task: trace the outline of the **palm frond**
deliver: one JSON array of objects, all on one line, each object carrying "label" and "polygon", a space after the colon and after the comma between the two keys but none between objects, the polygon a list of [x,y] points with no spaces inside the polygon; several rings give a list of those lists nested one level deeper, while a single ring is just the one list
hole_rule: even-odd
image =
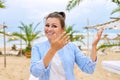
[{"label": "palm frond", "polygon": [[81,0],[70,0],[67,5],[66,10],[68,10],[69,11],[77,5],[79,5],[80,1],[83,1]]},{"label": "palm frond", "polygon": [[78,33],[80,31],[73,30],[73,26],[75,25],[70,26],[66,27],[65,32],[66,30],[66,34],[67,32],[70,36],[70,41],[80,41],[84,44],[85,43],[81,40],[85,37],[84,36],[79,34],[80,35],[74,35],[74,33]]},{"label": "palm frond", "polygon": [[2,0],[0,0],[0,8],[5,8],[4,1]]},{"label": "palm frond", "polygon": [[120,7],[117,7],[117,8],[113,10],[111,14],[113,14],[117,12],[120,12]]},{"label": "palm frond", "polygon": [[112,2],[119,4],[120,4],[120,1],[118,0],[112,0]]},{"label": "palm frond", "polygon": [[108,47],[116,46],[120,46],[120,42],[110,42],[112,43],[108,42],[110,43],[104,43],[99,46],[98,46],[97,50],[102,49]]},{"label": "palm frond", "polygon": [[5,35],[4,34],[7,36],[11,36],[11,34],[9,34],[3,31],[0,31],[0,35],[1,34]]},{"label": "palm frond", "polygon": [[41,22],[40,22],[36,24],[33,30],[34,32],[38,26],[39,26]]},{"label": "palm frond", "polygon": [[26,43],[27,40],[24,35],[16,32],[14,32],[13,31],[12,36],[15,36],[25,41]]},{"label": "palm frond", "polygon": [[40,31],[38,30],[36,30],[38,26],[40,23],[38,23],[34,28],[33,24],[34,23],[32,23],[28,25],[27,25],[22,22],[21,21],[21,26],[19,26],[19,27],[23,34],[15,32],[11,35],[16,36],[18,37],[26,42],[27,46],[31,46],[32,41],[39,38],[40,36],[39,37]]},{"label": "palm frond", "polygon": [[38,39],[40,37],[39,33],[40,35],[40,31],[37,31],[37,32],[31,35],[30,40],[32,41]]},{"label": "palm frond", "polygon": [[15,38],[8,38],[8,42],[17,41],[21,39]]}]

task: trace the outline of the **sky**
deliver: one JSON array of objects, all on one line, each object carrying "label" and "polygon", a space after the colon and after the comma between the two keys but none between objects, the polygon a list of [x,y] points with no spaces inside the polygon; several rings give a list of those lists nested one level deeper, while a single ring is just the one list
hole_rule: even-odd
[{"label": "sky", "polygon": [[120,16],[120,14],[114,13],[116,14],[111,15],[112,10],[113,10],[117,7],[116,4],[112,3],[111,0],[84,0],[78,5],[70,11],[66,11],[66,7],[68,3],[69,0],[5,0],[6,9],[0,9],[0,24],[6,23],[5,24],[9,27],[6,30],[6,32],[13,33],[11,32],[21,31],[17,28],[21,25],[21,21],[22,22],[27,25],[31,23],[37,24],[38,22],[42,22],[41,23],[38,28],[39,30],[43,31],[44,25],[44,17],[51,12],[58,11],[64,11],[66,14],[66,24],[67,26],[75,24],[72,28],[81,32],[84,32],[83,28],[88,25],[92,26],[98,24],[104,23],[109,21],[111,20],[110,17],[116,17]]},{"label": "sky", "polygon": [[[58,11],[63,11],[65,12],[67,17],[66,18],[66,25],[71,25],[75,24],[74,29],[76,29],[84,27],[87,25],[90,25],[90,26],[98,24],[108,22],[106,21],[110,21],[110,17],[114,16],[114,17],[119,15],[117,14],[111,15],[112,10],[116,8],[116,4],[112,3],[111,0],[83,0],[83,2],[82,2],[70,11],[66,11],[66,7],[69,0],[7,0],[5,1],[6,9],[0,9],[0,24],[6,23],[5,24],[9,26],[8,31],[9,32],[16,31],[18,27],[18,26],[22,25],[20,23],[22,22],[26,24],[28,24],[32,23],[37,24],[39,22],[41,22],[40,27],[41,31],[43,31],[44,23],[44,22],[43,18],[48,14],[51,12]],[[89,20],[89,24],[88,23]]]}]

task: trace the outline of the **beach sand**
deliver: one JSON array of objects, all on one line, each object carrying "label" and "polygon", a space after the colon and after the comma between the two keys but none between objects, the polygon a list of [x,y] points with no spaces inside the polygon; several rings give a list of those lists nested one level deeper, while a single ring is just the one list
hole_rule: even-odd
[{"label": "beach sand", "polygon": [[[29,70],[30,66],[30,59],[29,59],[24,56],[19,57],[15,56],[8,56],[6,57],[7,61],[6,59],[7,64],[5,69],[4,66],[4,56],[1,55],[0,58],[0,80],[28,80],[29,78],[29,74],[30,74]],[[92,74],[87,74],[83,72],[75,65],[75,76],[77,80],[120,80],[120,75],[108,71],[103,68],[102,67],[101,62],[104,60],[120,60],[120,53],[114,53],[108,52],[108,54],[106,55],[99,55],[98,58],[98,63],[96,67],[95,72]]]}]

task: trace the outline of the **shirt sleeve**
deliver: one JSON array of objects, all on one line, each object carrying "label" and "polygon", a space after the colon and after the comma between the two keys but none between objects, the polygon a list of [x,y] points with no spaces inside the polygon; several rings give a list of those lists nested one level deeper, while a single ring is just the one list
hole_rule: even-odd
[{"label": "shirt sleeve", "polygon": [[97,61],[97,60],[94,62],[92,62],[91,58],[85,56],[76,45],[75,52],[75,61],[76,63],[82,71],[88,73],[88,74],[92,74],[94,72]]},{"label": "shirt sleeve", "polygon": [[46,68],[45,68],[43,60],[41,57],[41,54],[37,46],[33,46],[32,49],[31,61],[30,70],[31,74],[35,76],[35,77],[39,77],[37,76],[42,77],[43,77],[46,71],[48,71],[49,67],[49,66]]}]

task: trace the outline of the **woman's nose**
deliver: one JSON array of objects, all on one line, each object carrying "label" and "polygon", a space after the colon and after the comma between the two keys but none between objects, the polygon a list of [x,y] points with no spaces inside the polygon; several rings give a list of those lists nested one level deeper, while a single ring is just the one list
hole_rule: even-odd
[{"label": "woman's nose", "polygon": [[48,27],[48,30],[52,30],[52,27]]}]

